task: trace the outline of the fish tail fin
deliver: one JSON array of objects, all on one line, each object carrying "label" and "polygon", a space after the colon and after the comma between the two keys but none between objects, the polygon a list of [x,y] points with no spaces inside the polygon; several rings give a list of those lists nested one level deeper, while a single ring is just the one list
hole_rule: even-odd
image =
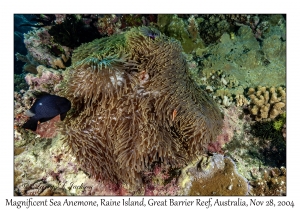
[{"label": "fish tail fin", "polygon": [[65,113],[61,113],[60,116],[61,121],[63,121],[65,118],[67,114],[67,112],[63,112]]},{"label": "fish tail fin", "polygon": [[38,123],[38,120],[33,118],[31,118],[24,124],[23,124],[22,128],[29,129],[33,131],[36,131]]}]

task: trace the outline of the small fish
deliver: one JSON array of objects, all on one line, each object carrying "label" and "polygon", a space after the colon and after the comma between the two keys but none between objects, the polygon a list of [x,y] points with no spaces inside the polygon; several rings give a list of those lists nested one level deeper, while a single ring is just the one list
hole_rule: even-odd
[{"label": "small fish", "polygon": [[60,114],[60,119],[63,120],[66,116],[67,112],[70,110],[71,106],[71,102],[67,99],[66,98],[54,95],[46,94],[48,93],[43,93],[43,95],[35,101],[35,102],[32,106],[26,113],[30,118],[22,127],[26,129],[29,129],[33,131],[36,131],[38,123],[39,122],[41,123],[50,120],[56,116]]}]

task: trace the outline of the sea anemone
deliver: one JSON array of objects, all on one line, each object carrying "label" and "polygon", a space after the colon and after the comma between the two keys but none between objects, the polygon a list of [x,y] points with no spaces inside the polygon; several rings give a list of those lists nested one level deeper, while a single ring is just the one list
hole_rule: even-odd
[{"label": "sea anemone", "polygon": [[[64,95],[72,102],[73,110],[65,120],[61,127],[64,140],[85,171],[95,178],[102,178],[117,182],[119,181],[136,186],[142,183],[141,173],[150,167],[153,162],[160,162],[162,166],[181,167],[198,155],[206,152],[208,143],[214,141],[222,126],[222,118],[219,110],[215,103],[194,82],[189,76],[187,64],[183,55],[180,42],[159,33],[153,29],[143,27],[130,29],[127,33],[96,40],[91,43],[85,44],[74,51],[73,65],[67,71],[64,83],[65,84]],[[150,31],[149,35],[145,35],[145,31]]]}]

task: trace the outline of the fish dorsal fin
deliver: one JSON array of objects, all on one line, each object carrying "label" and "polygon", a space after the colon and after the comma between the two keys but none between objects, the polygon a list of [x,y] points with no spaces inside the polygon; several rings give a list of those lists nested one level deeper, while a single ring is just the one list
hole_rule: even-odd
[{"label": "fish dorsal fin", "polygon": [[38,99],[44,96],[50,95],[52,95],[46,92],[42,92],[36,91],[32,93],[34,94],[33,95]]}]

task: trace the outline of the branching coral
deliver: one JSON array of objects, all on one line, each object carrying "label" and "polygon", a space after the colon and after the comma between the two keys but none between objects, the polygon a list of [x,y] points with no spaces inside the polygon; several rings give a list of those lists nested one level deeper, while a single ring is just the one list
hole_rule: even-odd
[{"label": "branching coral", "polygon": [[137,187],[141,182],[141,172],[148,168],[152,162],[159,161],[164,166],[178,167],[186,164],[189,160],[206,151],[208,143],[214,141],[222,126],[222,118],[217,106],[189,77],[187,64],[182,53],[182,47],[178,41],[159,33],[154,36],[145,35],[146,28],[134,28],[125,34],[121,34],[98,40],[83,45],[74,52],[74,62],[67,72],[64,95],[73,103],[73,112],[67,118],[62,126],[62,132],[65,136],[64,140],[83,168],[94,177],[126,182]]},{"label": "branching coral", "polygon": [[285,108],[286,98],[286,93],[284,88],[280,87],[277,88],[273,87],[270,88],[264,87],[259,86],[256,91],[254,88],[250,88],[248,92],[248,95],[251,100],[251,106],[250,111],[252,115],[254,115],[256,120],[258,121],[264,119],[270,118],[273,119],[283,112],[283,108]]}]

